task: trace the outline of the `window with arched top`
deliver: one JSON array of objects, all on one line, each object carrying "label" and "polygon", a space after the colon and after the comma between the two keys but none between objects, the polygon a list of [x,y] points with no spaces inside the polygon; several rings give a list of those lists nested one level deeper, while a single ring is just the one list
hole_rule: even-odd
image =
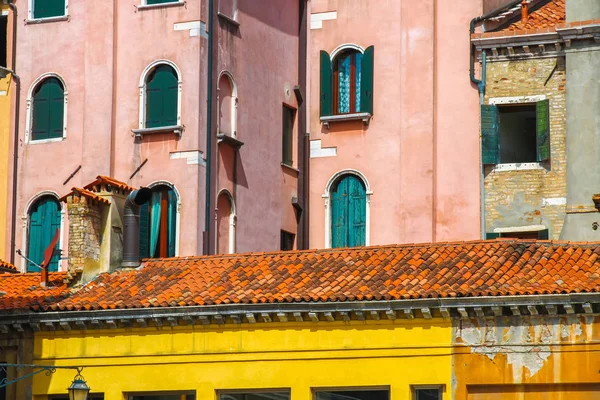
[{"label": "window with arched top", "polygon": [[147,76],[145,88],[146,90],[146,97],[145,128],[151,128],[173,126],[178,125],[178,79],[176,71],[172,66],[164,64],[160,64],[153,69]]},{"label": "window with arched top", "polygon": [[[55,197],[48,195],[39,198],[31,205],[28,211],[28,233],[27,242],[28,246],[27,253],[27,258],[33,262],[27,261],[27,272],[38,272],[41,270],[34,264],[41,265],[44,259],[44,252],[51,242],[57,230],[59,230],[61,225],[61,208],[59,203]],[[56,251],[49,265],[49,271],[57,271],[59,262],[59,252]],[[60,241],[57,245],[58,250],[60,247]]]},{"label": "window with arched top", "polygon": [[37,83],[33,89],[29,103],[30,107],[29,113],[31,118],[30,141],[46,140],[51,139],[63,138],[65,130],[65,109],[66,98],[64,85],[58,77],[54,76],[49,76]]},{"label": "window with arched top", "polygon": [[235,137],[237,133],[236,129],[237,107],[237,97],[235,84],[231,76],[227,73],[223,73],[219,79],[218,86],[219,105],[218,126],[218,133],[229,136]]},{"label": "window with arched top", "polygon": [[359,46],[342,46],[334,51],[331,56],[325,51],[320,51],[320,117],[335,115],[366,113],[373,114],[373,71],[374,47],[370,46],[363,51]]},{"label": "window with arched top", "polygon": [[140,207],[140,258],[174,257],[176,253],[177,229],[177,217],[178,199],[174,187],[162,184],[151,187],[152,193],[151,200]]},{"label": "window with arched top", "polygon": [[233,199],[228,191],[222,191],[217,198],[217,250],[217,254],[230,254],[235,252],[235,209]]},{"label": "window with arched top", "polygon": [[328,232],[327,237],[329,243],[325,244],[334,248],[363,246],[368,245],[369,199],[370,194],[364,181],[357,175],[353,173],[341,173],[336,175],[330,183],[326,197],[328,201],[327,206],[327,217],[328,222],[326,228]]}]

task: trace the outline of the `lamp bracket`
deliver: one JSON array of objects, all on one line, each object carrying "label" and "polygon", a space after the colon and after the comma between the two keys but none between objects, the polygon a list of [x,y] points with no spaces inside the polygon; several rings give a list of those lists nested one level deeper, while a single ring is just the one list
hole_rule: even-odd
[{"label": "lamp bracket", "polygon": [[[2,388],[28,378],[37,374],[44,373],[49,376],[57,371],[57,369],[65,369],[76,370],[79,377],[83,367],[75,366],[50,366],[30,364],[18,364],[0,363],[0,380],[0,388]],[[8,368],[14,368],[18,370],[32,370],[32,371],[21,376],[11,377],[8,374]]]}]

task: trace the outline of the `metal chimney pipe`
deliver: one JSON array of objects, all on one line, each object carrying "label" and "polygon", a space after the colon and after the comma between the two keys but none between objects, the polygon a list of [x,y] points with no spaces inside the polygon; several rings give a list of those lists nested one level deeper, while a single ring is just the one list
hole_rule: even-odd
[{"label": "metal chimney pipe", "polygon": [[123,221],[124,223],[124,238],[122,267],[136,267],[140,265],[139,246],[139,217],[140,206],[150,200],[152,193],[151,189],[143,187],[130,193],[125,201]]}]

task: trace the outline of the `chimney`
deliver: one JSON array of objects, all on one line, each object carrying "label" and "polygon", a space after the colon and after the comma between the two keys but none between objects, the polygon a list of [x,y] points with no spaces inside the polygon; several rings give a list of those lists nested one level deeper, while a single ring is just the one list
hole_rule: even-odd
[{"label": "chimney", "polygon": [[151,197],[152,193],[149,188],[143,187],[130,193],[125,202],[123,219],[124,223],[124,246],[122,267],[136,267],[140,265],[139,246],[139,230],[140,206],[147,202]]},{"label": "chimney", "polygon": [[529,19],[529,13],[528,4],[528,0],[523,0],[521,4],[521,21],[523,22],[527,22]]}]

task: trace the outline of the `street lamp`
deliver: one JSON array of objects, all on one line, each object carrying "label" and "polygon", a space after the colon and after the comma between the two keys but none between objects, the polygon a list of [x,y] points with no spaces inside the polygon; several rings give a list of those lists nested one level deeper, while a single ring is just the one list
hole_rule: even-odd
[{"label": "street lamp", "polygon": [[90,389],[86,382],[81,374],[81,369],[78,368],[77,371],[78,372],[68,390],[70,400],[87,400],[88,392],[89,394]]}]

